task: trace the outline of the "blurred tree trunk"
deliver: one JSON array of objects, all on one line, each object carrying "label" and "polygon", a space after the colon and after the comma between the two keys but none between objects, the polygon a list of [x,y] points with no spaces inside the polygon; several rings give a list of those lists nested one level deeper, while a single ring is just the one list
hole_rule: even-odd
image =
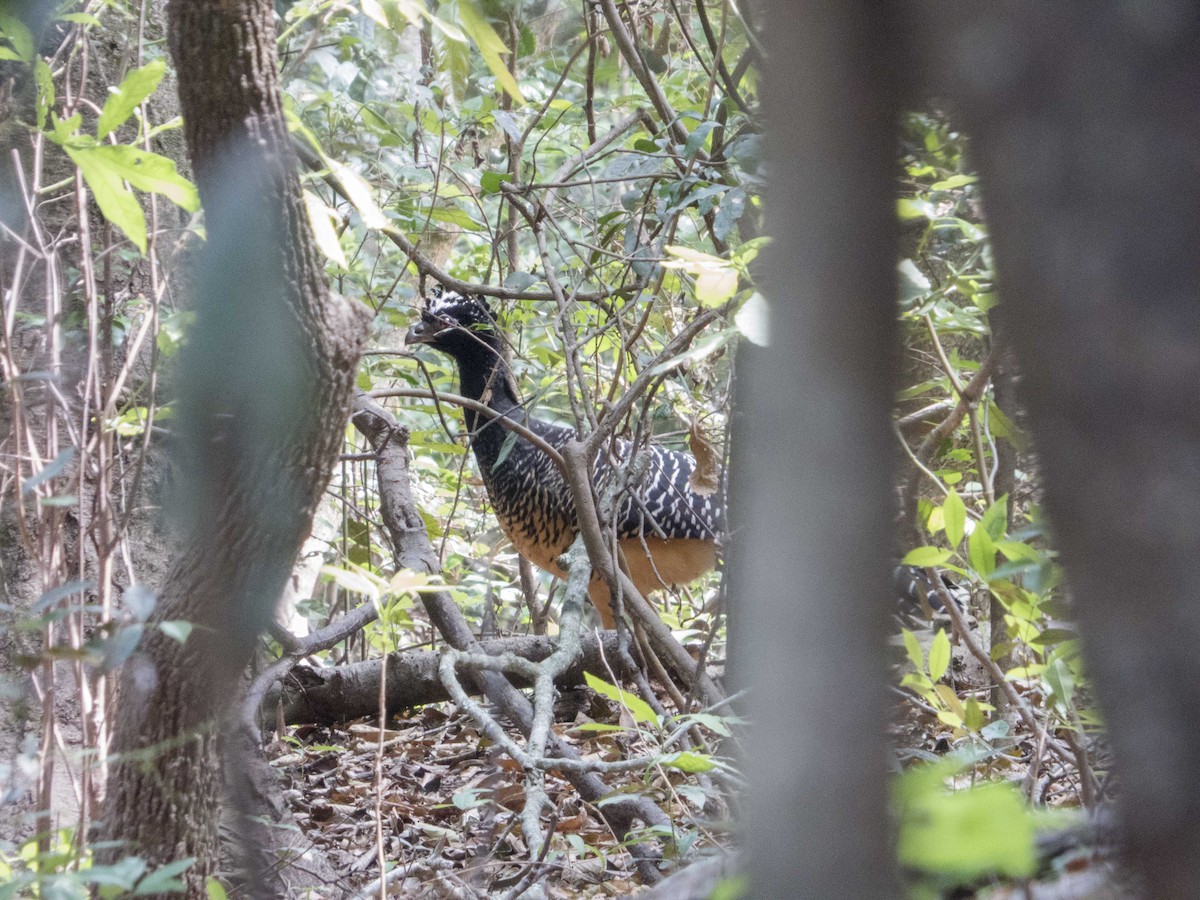
[{"label": "blurred tree trunk", "polygon": [[1194,3],[1023,2],[976,7],[946,2],[913,7],[921,65],[931,77],[931,90],[955,98],[972,137],[993,238],[999,285],[1023,378],[1022,392],[1045,477],[1047,507],[1078,606],[1085,649],[1116,757],[1128,856],[1152,897],[1200,897],[1200,731],[1200,608],[1197,573],[1200,548],[1200,259],[1195,240],[1200,231],[1200,13]]},{"label": "blurred tree trunk", "polygon": [[[871,752],[878,665],[866,656],[879,630],[861,605],[880,595],[872,567],[883,548],[887,466],[879,454],[881,405],[886,403],[892,245],[884,221],[883,157],[893,152],[888,89],[912,87],[955,100],[974,141],[994,244],[999,284],[1024,381],[1023,395],[1046,480],[1047,506],[1079,606],[1085,645],[1117,758],[1127,855],[1151,897],[1200,897],[1200,732],[1200,605],[1196,599],[1200,536],[1200,276],[1200,178],[1200,12],[1189,2],[1041,2],[794,5],[769,3],[771,156],[774,249],[769,276],[775,347],[747,359],[741,397],[747,444],[773,450],[741,461],[736,496],[742,512],[732,594],[746,603],[736,644],[755,692],[749,832],[754,896],[876,896],[887,883],[880,759]],[[767,676],[790,668],[798,674],[792,689]],[[889,46],[910,54],[903,66],[887,66]]]},{"label": "blurred tree trunk", "polygon": [[189,896],[202,897],[217,854],[217,821],[222,775],[219,759],[220,721],[307,531],[342,437],[353,374],[366,332],[367,311],[330,295],[312,242],[283,118],[276,69],[271,0],[177,0],[169,6],[170,45],[177,70],[188,148],[204,205],[208,240],[196,281],[197,322],[182,363],[179,455],[182,486],[174,508],[188,540],[162,588],[152,623],[184,619],[195,626],[184,645],[151,626],[122,678],[113,748],[122,761],[113,770],[106,814],[108,837],[130,842],[124,849],[158,865],[188,856],[198,859],[188,878]]},{"label": "blurred tree trunk", "polygon": [[769,297],[771,345],[763,349],[742,345],[739,370],[731,520],[736,542],[731,558],[731,660],[739,686],[749,686],[754,735],[748,746],[747,870],[753,898],[866,898],[894,896],[886,789],[884,633],[888,607],[892,439],[889,424],[896,353],[894,158],[896,107],[889,84],[890,25],[873,2],[795,3],[778,0],[765,6],[770,63],[763,76],[770,189],[766,229],[776,240],[764,255],[764,293]]}]

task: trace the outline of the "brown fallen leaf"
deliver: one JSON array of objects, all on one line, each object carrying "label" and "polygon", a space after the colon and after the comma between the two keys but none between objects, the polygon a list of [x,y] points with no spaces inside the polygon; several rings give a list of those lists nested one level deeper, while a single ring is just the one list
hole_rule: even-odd
[{"label": "brown fallen leaf", "polygon": [[689,445],[696,462],[696,466],[688,480],[689,488],[698,495],[707,496],[716,492],[720,485],[720,458],[712,443],[707,438],[699,422],[693,419],[689,429]]}]

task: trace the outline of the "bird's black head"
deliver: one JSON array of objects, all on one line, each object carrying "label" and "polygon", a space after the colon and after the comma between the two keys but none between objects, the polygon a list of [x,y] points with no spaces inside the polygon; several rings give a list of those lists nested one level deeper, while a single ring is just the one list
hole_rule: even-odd
[{"label": "bird's black head", "polygon": [[466,347],[472,344],[478,346],[481,340],[489,344],[494,343],[496,334],[494,317],[482,296],[469,296],[437,286],[430,296],[426,297],[420,320],[411,326],[406,335],[405,344],[425,343],[445,352],[453,352],[460,345]]}]

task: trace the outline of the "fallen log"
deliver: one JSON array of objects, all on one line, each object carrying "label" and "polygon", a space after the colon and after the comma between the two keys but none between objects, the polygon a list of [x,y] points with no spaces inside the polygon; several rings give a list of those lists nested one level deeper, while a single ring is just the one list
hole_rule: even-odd
[{"label": "fallen log", "polygon": [[[267,692],[262,708],[265,721],[276,722],[278,709],[285,724],[328,724],[378,714],[381,660],[374,659],[331,668],[295,667],[282,681],[282,685]],[[386,702],[389,713],[450,699],[438,676],[439,652],[431,650],[408,650],[389,653],[386,668]],[[584,684],[583,673],[588,671],[607,681],[611,680],[610,670],[619,679],[632,675],[622,664],[616,632],[592,633],[583,636],[583,656],[555,682],[561,689]],[[557,646],[556,638],[543,636],[524,636],[480,641],[480,648],[491,655],[510,651],[534,662],[547,658]],[[520,679],[510,676],[520,687]]]}]

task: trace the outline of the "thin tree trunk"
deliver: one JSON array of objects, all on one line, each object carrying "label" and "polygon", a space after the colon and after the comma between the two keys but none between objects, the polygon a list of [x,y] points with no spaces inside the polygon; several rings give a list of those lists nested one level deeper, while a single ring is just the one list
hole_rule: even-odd
[{"label": "thin tree trunk", "polygon": [[[189,897],[200,897],[217,855],[217,819],[221,786],[218,739],[221,719],[283,586],[331,469],[348,413],[353,374],[365,335],[366,311],[329,294],[308,227],[281,109],[274,50],[273,8],[269,0],[177,0],[169,6],[170,45],[176,68],[189,152],[204,205],[208,241],[197,279],[197,322],[182,363],[180,466],[182,487],[174,509],[188,540],[163,586],[152,623],[122,678],[114,744],[120,763],[114,768],[106,812],[108,836],[128,842],[124,849],[158,865],[188,856],[198,859],[188,876]],[[183,646],[153,626],[182,618],[194,626]]]},{"label": "thin tree trunk", "polygon": [[770,305],[771,346],[740,351],[732,497],[731,632],[738,687],[749,687],[754,732],[748,748],[747,870],[753,898],[870,898],[894,895],[886,796],[884,633],[887,609],[892,440],[889,429],[895,350],[894,102],[889,93],[889,26],[876,3],[802,3],[776,0],[766,5],[772,65],[763,75],[771,178],[766,230],[777,238],[765,257],[764,290]]}]

